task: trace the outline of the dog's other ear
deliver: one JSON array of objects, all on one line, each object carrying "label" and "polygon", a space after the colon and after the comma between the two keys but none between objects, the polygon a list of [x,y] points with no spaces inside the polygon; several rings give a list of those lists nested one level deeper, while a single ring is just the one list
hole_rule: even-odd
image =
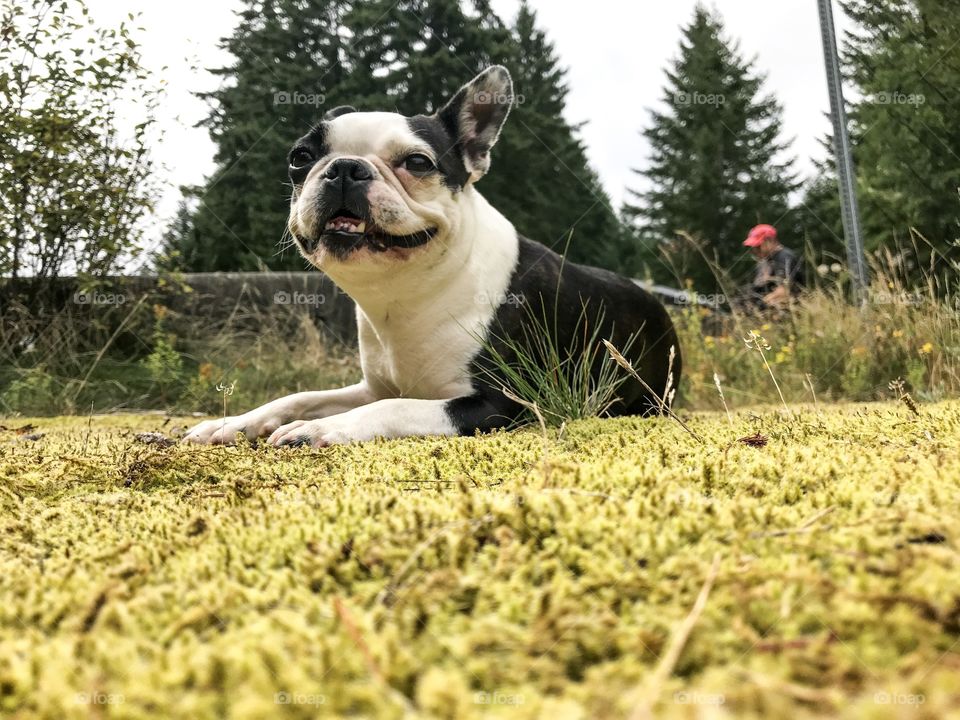
[{"label": "dog's other ear", "polygon": [[325,121],[329,121],[346,114],[350,113],[357,112],[357,109],[351,106],[344,105],[333,108],[325,113],[324,118]]},{"label": "dog's other ear", "polygon": [[457,141],[463,155],[465,165],[473,180],[479,179],[490,167],[490,151],[497,139],[513,104],[513,87],[510,73],[503,66],[490,66],[461,88],[457,93],[436,115]]}]

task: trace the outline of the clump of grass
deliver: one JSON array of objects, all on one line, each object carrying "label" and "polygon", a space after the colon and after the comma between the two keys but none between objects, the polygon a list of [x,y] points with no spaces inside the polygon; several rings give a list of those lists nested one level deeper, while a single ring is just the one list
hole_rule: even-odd
[{"label": "clump of grass", "polygon": [[[491,365],[482,365],[478,373],[481,380],[498,390],[505,388],[508,394],[517,398],[533,419],[549,427],[558,427],[567,421],[604,416],[618,399],[618,389],[629,379],[611,363],[604,362],[604,347],[601,335],[605,314],[603,307],[590,311],[588,301],[583,301],[573,334],[579,338],[573,347],[561,347],[557,341],[556,324],[548,319],[544,303],[538,303],[543,313],[539,313],[528,303],[524,303],[525,321],[518,337],[493,332],[486,336],[473,334],[491,359]],[[623,353],[629,353],[637,338],[636,333],[629,337],[623,348]],[[534,406],[540,415],[531,411]]]}]

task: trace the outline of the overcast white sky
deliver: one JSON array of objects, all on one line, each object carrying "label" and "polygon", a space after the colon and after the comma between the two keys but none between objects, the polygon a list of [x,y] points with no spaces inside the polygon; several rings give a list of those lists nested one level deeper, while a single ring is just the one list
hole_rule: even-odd
[{"label": "overcast white sky", "polygon": [[[690,21],[696,0],[647,1],[591,0],[588,11],[576,11],[573,3],[559,0],[531,0],[542,26],[547,30],[569,72],[568,120],[587,123],[582,131],[592,162],[616,206],[624,196],[624,187],[636,184],[629,169],[643,165],[648,150],[638,131],[648,123],[648,109],[658,103],[664,81],[664,65],[678,53],[680,27]],[[167,0],[163,2],[88,0],[93,14],[101,23],[116,23],[129,12],[142,12],[140,33],[146,65],[166,81],[166,98],[159,117],[164,136],[154,156],[166,166],[164,197],[158,211],[160,221],[171,216],[176,206],[179,185],[199,182],[212,171],[214,147],[205,130],[192,127],[204,116],[206,106],[192,94],[212,87],[217,80],[202,70],[225,62],[216,41],[232,31],[239,0]],[[823,154],[817,140],[828,130],[828,103],[816,4],[815,0],[716,0],[712,5],[723,16],[728,35],[739,40],[743,54],[756,60],[756,67],[768,75],[767,90],[776,94],[784,106],[786,136],[794,139],[793,151],[805,176],[813,171],[810,158]],[[506,20],[515,14],[518,0],[493,0],[494,7]],[[839,29],[847,23],[835,7]]]}]

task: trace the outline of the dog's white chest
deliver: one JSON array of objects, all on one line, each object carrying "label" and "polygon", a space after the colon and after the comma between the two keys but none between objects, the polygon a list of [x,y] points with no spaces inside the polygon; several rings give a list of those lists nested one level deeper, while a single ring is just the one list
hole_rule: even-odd
[{"label": "dog's white chest", "polygon": [[350,283],[351,277],[342,278],[355,288],[346,290],[356,299],[361,361],[364,379],[379,398],[401,397],[431,399],[449,399],[472,394],[471,362],[477,356],[498,307],[505,297],[518,255],[518,240],[513,226],[472,190],[461,201],[469,208],[458,238],[441,238],[453,250],[440,256],[441,260],[425,272],[399,273],[376,283],[369,280]]},{"label": "dog's white chest", "polygon": [[364,377],[378,395],[385,397],[414,397],[428,399],[442,399],[455,397],[468,391],[470,386],[469,365],[478,348],[476,337],[450,318],[422,318],[414,324],[402,319],[379,318],[376,326],[360,313],[359,318],[359,336]]}]

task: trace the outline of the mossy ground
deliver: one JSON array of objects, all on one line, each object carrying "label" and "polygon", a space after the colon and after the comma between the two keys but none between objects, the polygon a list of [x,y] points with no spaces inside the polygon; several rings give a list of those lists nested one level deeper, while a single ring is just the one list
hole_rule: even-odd
[{"label": "mossy ground", "polygon": [[[44,436],[31,440],[0,430],[0,715],[13,718],[160,717],[391,717],[618,718],[653,702],[651,717],[947,717],[960,705],[960,578],[957,520],[960,510],[960,401],[923,406],[917,418],[903,404],[854,405],[738,413],[693,415],[688,422],[705,440],[701,445],[669,419],[626,419],[576,422],[546,441],[535,429],[471,438],[378,442],[316,451],[152,446],[135,440],[134,431],[172,429],[161,417],[104,417],[5,421],[8,427],[31,421]],[[719,570],[703,611],[664,683],[650,683],[658,663],[690,612],[718,554]],[[761,448],[736,441],[758,431],[769,441]]]}]

